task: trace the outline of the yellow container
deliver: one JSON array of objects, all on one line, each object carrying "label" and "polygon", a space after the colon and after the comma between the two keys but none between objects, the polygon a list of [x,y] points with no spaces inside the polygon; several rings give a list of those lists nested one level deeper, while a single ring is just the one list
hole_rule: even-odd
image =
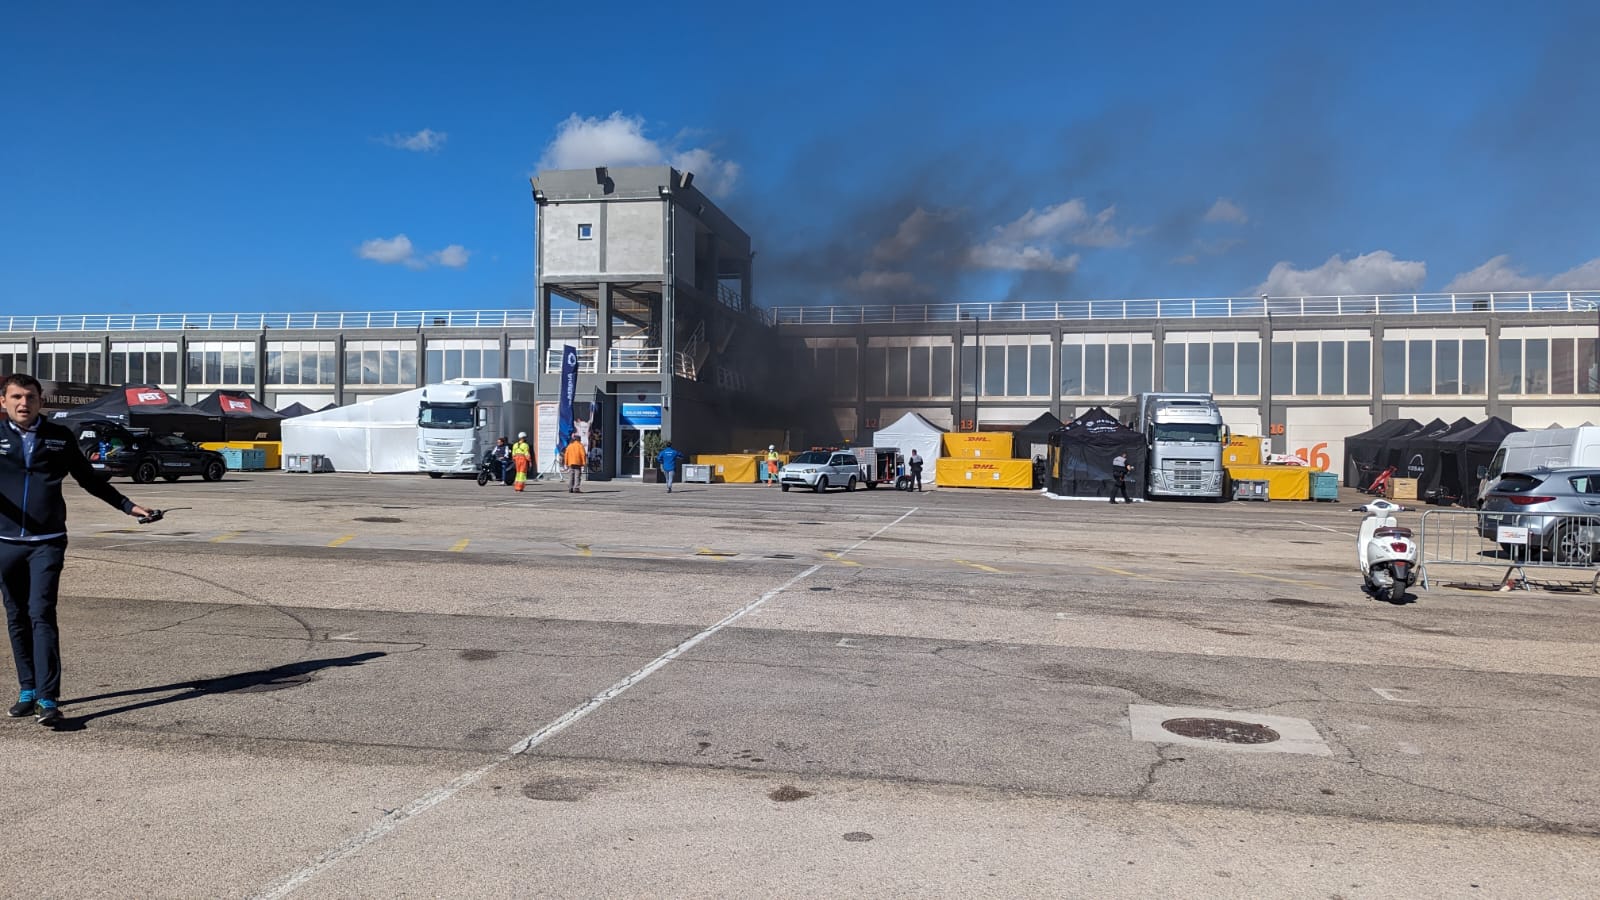
[{"label": "yellow container", "polygon": [[960,458],[1011,459],[1014,448],[1014,436],[1008,432],[957,432],[943,434],[944,451],[946,456]]},{"label": "yellow container", "polygon": [[1225,466],[1246,465],[1259,465],[1263,460],[1262,449],[1263,438],[1259,436],[1234,435],[1225,447],[1223,459]]},{"label": "yellow container", "polygon": [[1314,470],[1309,467],[1299,466],[1255,465],[1225,465],[1226,471],[1231,479],[1264,481],[1268,483],[1268,496],[1270,500],[1311,500],[1311,474]]},{"label": "yellow container", "polygon": [[712,466],[713,481],[727,483],[755,483],[759,482],[758,461],[765,461],[765,454],[702,454],[694,456],[693,463]]},{"label": "yellow container", "polygon": [[260,450],[265,453],[265,466],[267,470],[275,470],[281,467],[282,442],[276,441],[263,441],[259,442],[245,441],[232,441],[230,442],[204,442],[198,445],[203,448],[219,451],[225,449]]},{"label": "yellow container", "polygon": [[970,487],[1020,489],[1032,489],[1032,464],[1031,460],[1007,459],[983,459],[946,456],[936,460],[935,473],[935,483],[940,486],[951,487]]}]

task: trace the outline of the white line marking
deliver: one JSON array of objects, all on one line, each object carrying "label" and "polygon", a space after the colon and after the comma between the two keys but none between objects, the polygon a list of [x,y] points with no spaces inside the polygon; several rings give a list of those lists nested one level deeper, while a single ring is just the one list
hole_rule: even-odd
[{"label": "white line marking", "polygon": [[1370,689],[1386,701],[1404,703],[1417,703],[1417,700],[1404,698],[1396,695],[1401,691],[1398,689],[1392,689],[1373,687]]},{"label": "white line marking", "polygon": [[854,643],[854,639],[847,637],[843,637],[838,640],[835,646],[847,649],[862,649]]},{"label": "white line marking", "polygon": [[1356,533],[1341,531],[1301,520],[1295,520],[1300,524],[1337,534],[1349,537],[1356,537]]},{"label": "white line marking", "polygon": [[[494,761],[464,774],[397,809],[391,811],[370,827],[320,855],[309,865],[291,874],[255,896],[261,900],[273,900],[287,896],[328,868],[382,838],[405,823],[474,784],[506,762],[533,749],[582,719],[703,641],[755,610],[794,585],[824,568],[821,564],[811,566],[782,584],[746,604],[714,624],[692,636],[633,673],[519,741]],[[892,522],[843,551],[841,556],[858,548],[918,510],[914,507]]]}]

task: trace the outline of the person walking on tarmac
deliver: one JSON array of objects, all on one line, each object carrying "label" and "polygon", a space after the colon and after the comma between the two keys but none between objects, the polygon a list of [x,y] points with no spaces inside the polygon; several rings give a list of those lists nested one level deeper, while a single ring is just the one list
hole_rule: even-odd
[{"label": "person walking on tarmac", "polygon": [[658,466],[663,475],[668,493],[673,492],[673,485],[676,474],[684,455],[673,447],[671,441],[665,441],[662,449],[657,455]]},{"label": "person walking on tarmac", "polygon": [[777,485],[779,481],[780,457],[776,450],[775,445],[769,444],[764,463],[763,482]]},{"label": "person walking on tarmac", "polygon": [[510,452],[511,462],[515,469],[514,484],[514,490],[523,493],[528,476],[533,464],[533,457],[531,448],[527,441],[527,432],[519,432],[516,443],[512,445]]},{"label": "person walking on tarmac", "polygon": [[582,443],[578,434],[574,432],[564,452],[563,459],[569,473],[569,492],[576,493],[581,492],[580,485],[583,471],[587,463],[587,455]]},{"label": "person walking on tarmac", "polygon": [[922,492],[922,474],[924,463],[923,459],[914,448],[912,449],[910,457],[907,461],[910,471],[914,490],[918,492]]},{"label": "person walking on tarmac", "polygon": [[0,426],[0,579],[13,657],[19,682],[19,700],[7,710],[12,719],[35,714],[38,724],[55,728],[64,718],[58,707],[61,677],[57,615],[57,594],[67,545],[66,508],[61,484],[69,473],[87,492],[130,516],[143,517],[153,514],[118,492],[83,456],[75,436],[67,427],[41,419],[42,385],[32,376],[12,373],[0,385],[0,399],[5,421]]},{"label": "person walking on tarmac", "polygon": [[1111,504],[1116,504],[1118,491],[1126,503],[1132,503],[1127,491],[1127,479],[1134,467],[1129,463],[1125,452],[1120,452],[1112,459],[1112,471],[1114,482],[1114,487],[1110,499]]}]

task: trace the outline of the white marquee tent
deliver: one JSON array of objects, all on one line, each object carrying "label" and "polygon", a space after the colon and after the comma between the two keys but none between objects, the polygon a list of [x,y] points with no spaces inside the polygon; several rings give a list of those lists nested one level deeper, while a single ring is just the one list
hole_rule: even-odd
[{"label": "white marquee tent", "polygon": [[924,470],[925,483],[932,488],[934,481],[933,472],[936,459],[942,456],[944,430],[933,424],[917,413],[908,412],[895,422],[875,432],[873,438],[873,447],[898,448],[907,458],[913,448],[927,461]]},{"label": "white marquee tent", "polygon": [[418,472],[418,416],[423,389],[417,389],[284,420],[282,434],[284,459],[301,454],[320,454],[327,458],[335,472],[390,473]]}]

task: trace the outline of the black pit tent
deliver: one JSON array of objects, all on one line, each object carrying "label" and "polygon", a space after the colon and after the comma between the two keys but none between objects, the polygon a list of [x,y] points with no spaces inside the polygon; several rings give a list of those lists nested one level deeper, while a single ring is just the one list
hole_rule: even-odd
[{"label": "black pit tent", "polygon": [[86,422],[107,420],[132,428],[144,428],[155,432],[177,434],[193,441],[213,440],[209,435],[221,432],[221,417],[179,402],[157,385],[122,385],[94,402],[53,414],[51,420],[77,430]]},{"label": "black pit tent", "polygon": [[1050,436],[1046,478],[1048,490],[1055,496],[1085,498],[1109,498],[1115,489],[1111,461],[1119,454],[1124,454],[1135,469],[1127,480],[1129,497],[1143,498],[1147,449],[1143,435],[1123,425],[1103,409],[1096,407],[1081,415]]},{"label": "black pit tent", "polygon": [[1506,436],[1524,430],[1498,417],[1492,417],[1468,429],[1446,435],[1437,442],[1441,459],[1439,484],[1435,487],[1441,494],[1469,500],[1475,498],[1478,481],[1477,469],[1488,465]]},{"label": "black pit tent", "polygon": [[1014,448],[1013,459],[1033,459],[1035,445],[1048,445],[1050,436],[1064,427],[1062,421],[1048,411],[1013,433]]},{"label": "black pit tent", "polygon": [[1385,444],[1390,438],[1420,429],[1420,424],[1410,418],[1385,421],[1364,432],[1345,438],[1345,486],[1365,489],[1385,468]]},{"label": "black pit tent", "polygon": [[214,435],[202,439],[214,441],[281,441],[281,424],[285,416],[261,404],[245,392],[217,390],[196,402],[194,407],[219,417],[219,429]]}]

